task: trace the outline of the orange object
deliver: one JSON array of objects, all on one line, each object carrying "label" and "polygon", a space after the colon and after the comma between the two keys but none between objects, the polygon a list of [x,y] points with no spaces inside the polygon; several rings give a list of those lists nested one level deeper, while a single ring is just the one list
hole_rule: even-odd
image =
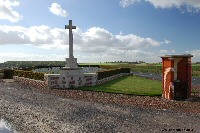
[{"label": "orange object", "polygon": [[163,70],[162,74],[163,88],[162,97],[167,99],[172,100],[186,99],[191,97],[191,73],[191,57],[193,57],[193,56],[189,54],[190,55],[168,55],[161,57],[162,59],[162,70]]}]

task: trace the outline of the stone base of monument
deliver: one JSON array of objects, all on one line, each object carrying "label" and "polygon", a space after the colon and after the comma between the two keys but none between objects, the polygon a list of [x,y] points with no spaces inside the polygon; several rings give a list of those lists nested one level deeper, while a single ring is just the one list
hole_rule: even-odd
[{"label": "stone base of monument", "polygon": [[49,88],[60,88],[59,84],[60,86],[60,74],[46,74],[44,75],[45,83]]},{"label": "stone base of monument", "polygon": [[45,78],[46,84],[47,84],[49,88],[58,88],[62,89],[69,88],[76,88],[84,86],[94,86],[96,85],[96,81],[97,77],[96,73],[83,73],[83,69],[81,68],[71,68],[65,67],[60,69],[60,74],[45,74]]},{"label": "stone base of monument", "polygon": [[85,86],[95,86],[97,81],[97,74],[95,73],[84,73],[84,78]]},{"label": "stone base of monument", "polygon": [[77,62],[77,58],[66,58],[66,67],[73,68],[77,68],[78,66]]},{"label": "stone base of monument", "polygon": [[63,67],[65,68],[61,68],[60,70],[61,86],[59,87],[64,88],[77,88],[83,86],[84,86],[84,80],[83,69],[81,68],[71,68]]}]

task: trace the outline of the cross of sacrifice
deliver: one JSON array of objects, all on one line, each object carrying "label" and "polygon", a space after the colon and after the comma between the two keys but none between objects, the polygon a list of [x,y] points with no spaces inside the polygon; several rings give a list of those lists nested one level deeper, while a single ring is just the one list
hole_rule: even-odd
[{"label": "cross of sacrifice", "polygon": [[74,58],[73,53],[73,36],[72,29],[76,29],[76,26],[72,26],[72,20],[69,20],[69,25],[65,25],[65,29],[69,29],[69,58]]}]

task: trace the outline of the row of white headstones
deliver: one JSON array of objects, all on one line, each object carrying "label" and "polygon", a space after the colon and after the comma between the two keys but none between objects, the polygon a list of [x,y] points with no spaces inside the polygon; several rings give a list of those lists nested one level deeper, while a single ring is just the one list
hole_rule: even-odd
[{"label": "row of white headstones", "polygon": [[[41,72],[49,74],[59,74],[60,72],[60,67],[52,67],[50,68],[42,68],[31,70],[34,72]],[[95,67],[82,67],[83,71],[83,73],[98,73],[96,72],[104,70],[106,69]]]}]

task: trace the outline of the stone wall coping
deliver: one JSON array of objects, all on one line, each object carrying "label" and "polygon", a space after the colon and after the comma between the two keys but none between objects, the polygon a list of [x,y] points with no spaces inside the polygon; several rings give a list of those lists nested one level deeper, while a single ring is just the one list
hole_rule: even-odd
[{"label": "stone wall coping", "polygon": [[55,76],[59,76],[61,74],[44,74],[46,75]]},{"label": "stone wall coping", "polygon": [[62,70],[81,70],[83,68],[76,67],[78,68],[74,68],[64,67],[59,69]]},{"label": "stone wall coping", "polygon": [[96,75],[96,73],[82,73],[85,75]]},{"label": "stone wall coping", "polygon": [[185,54],[183,55],[169,55],[161,56],[161,58],[189,58],[194,56],[190,54]]}]

